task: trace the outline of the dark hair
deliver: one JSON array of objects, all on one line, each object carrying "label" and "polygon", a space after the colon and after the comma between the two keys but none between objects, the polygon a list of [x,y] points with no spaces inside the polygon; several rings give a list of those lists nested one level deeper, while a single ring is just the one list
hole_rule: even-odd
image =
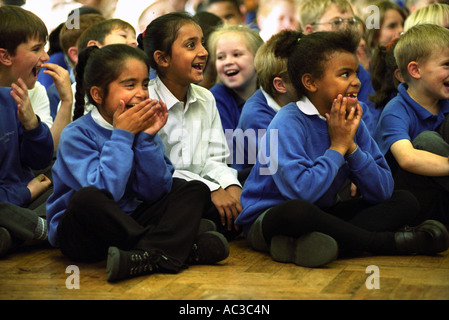
[{"label": "dark hair", "polygon": [[397,86],[399,85],[399,80],[397,80],[394,73],[396,69],[398,69],[394,55],[394,49],[399,39],[399,37],[392,40],[388,46],[379,46],[375,51],[371,59],[371,65],[370,69],[372,86],[376,94],[370,96],[370,101],[374,102],[376,108],[383,108],[392,97],[392,96],[398,92]]},{"label": "dark hair", "polygon": [[190,14],[183,12],[173,12],[161,16],[153,20],[146,28],[143,39],[143,48],[149,59],[151,67],[157,71],[159,69],[158,65],[154,59],[154,52],[159,50],[165,53],[166,55],[171,56],[172,46],[178,35],[178,31],[184,24],[189,23],[198,25]]},{"label": "dark hair", "polygon": [[95,46],[89,47],[80,52],[78,63],[76,67],[76,84],[75,103],[74,120],[80,117],[84,114],[85,96],[87,95],[90,104],[97,105],[90,94],[90,90],[93,86],[97,86],[101,88],[105,97],[108,95],[110,83],[117,79],[122,72],[126,60],[131,58],[139,60],[145,63],[149,69],[148,59],[142,50],[123,44],[111,44],[100,49]]},{"label": "dark hair", "polygon": [[47,42],[48,33],[47,29],[43,21],[33,13],[13,5],[0,6],[0,48],[6,49],[11,55],[15,55],[18,46],[32,38],[36,38],[43,42]]},{"label": "dark hair", "polygon": [[308,92],[302,84],[302,75],[309,73],[315,78],[319,79],[324,75],[326,63],[332,56],[335,52],[348,52],[355,55],[360,39],[354,32],[349,30],[340,32],[317,32],[297,38],[292,37],[278,45],[275,54],[280,57],[287,57],[288,61],[287,65],[290,80],[295,88],[299,99]]}]

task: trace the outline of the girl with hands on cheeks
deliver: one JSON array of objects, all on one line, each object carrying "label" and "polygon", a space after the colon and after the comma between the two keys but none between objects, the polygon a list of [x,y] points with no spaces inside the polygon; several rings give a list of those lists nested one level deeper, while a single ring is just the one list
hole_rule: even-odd
[{"label": "girl with hands on cheeks", "polygon": [[[82,115],[69,124],[63,132],[53,168],[54,192],[47,202],[47,213],[49,229],[49,241],[71,259],[81,261],[99,261],[107,258],[106,279],[112,283],[124,278],[157,272],[177,273],[189,264],[204,264],[217,262],[227,257],[229,250],[227,242],[210,231],[198,234],[203,211],[210,206],[210,194],[208,188],[201,182],[187,182],[173,177],[173,166],[164,152],[164,146],[158,134],[167,121],[168,114],[166,104],[159,100],[150,99],[148,90],[149,68],[146,55],[142,50],[122,44],[113,44],[102,48],[90,47],[81,52],[77,66],[77,88],[75,108],[75,115]],[[95,107],[84,116],[84,94]]]},{"label": "girl with hands on cheeks", "polygon": [[[288,59],[289,76],[300,100],[286,105],[278,112],[270,124],[261,143],[266,143],[267,150],[277,150],[276,157],[260,154],[243,188],[241,199],[243,210],[235,222],[242,227],[250,244],[255,250],[269,252],[273,259],[280,262],[289,262],[308,267],[316,267],[328,264],[337,258],[340,250],[352,252],[370,252],[374,254],[430,254],[448,249],[449,234],[435,220],[405,231],[400,229],[413,222],[418,213],[418,203],[411,193],[398,190],[393,192],[394,182],[386,161],[362,120],[362,109],[356,98],[361,85],[357,77],[358,60],[356,54],[358,39],[349,32],[316,32],[299,38],[295,36],[285,42],[283,48],[279,48],[277,54]],[[343,200],[338,197],[347,180],[354,182],[362,196]]]}]

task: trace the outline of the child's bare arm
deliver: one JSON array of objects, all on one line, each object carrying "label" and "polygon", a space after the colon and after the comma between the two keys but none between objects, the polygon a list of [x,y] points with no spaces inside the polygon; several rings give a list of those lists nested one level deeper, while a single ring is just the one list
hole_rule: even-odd
[{"label": "child's bare arm", "polygon": [[401,168],[412,173],[425,176],[449,176],[449,159],[445,157],[423,150],[415,149],[410,141],[406,139],[402,139],[397,141],[391,145],[390,150]]},{"label": "child's bare arm", "polygon": [[54,145],[55,151],[58,146],[61,133],[64,128],[71,122],[72,118],[72,114],[73,94],[71,86],[70,77],[68,71],[61,67],[54,64],[46,63],[42,65],[47,69],[44,72],[52,77],[54,81],[57,90],[61,99],[61,104],[52,126],[50,129],[53,137]]}]

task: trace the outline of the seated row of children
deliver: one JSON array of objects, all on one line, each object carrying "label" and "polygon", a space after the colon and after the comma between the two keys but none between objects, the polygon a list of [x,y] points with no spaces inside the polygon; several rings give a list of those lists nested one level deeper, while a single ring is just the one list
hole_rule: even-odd
[{"label": "seated row of children", "polygon": [[[248,178],[238,179],[237,171],[225,162],[230,156],[228,143],[238,138],[235,134],[227,141],[218,102],[212,91],[199,85],[209,54],[202,43],[203,33],[197,21],[186,13],[169,13],[151,21],[142,38],[143,51],[129,44],[94,45],[77,52],[74,115],[72,122],[72,104],[62,114],[67,123],[58,140],[34,113],[26,90],[34,86],[39,68],[46,68],[61,96],[60,112],[70,94],[68,72],[59,79],[43,48],[47,34],[43,22],[24,10],[5,6],[0,8],[0,16],[15,16],[29,24],[12,38],[28,40],[2,52],[1,80],[3,105],[8,111],[1,128],[2,154],[2,197],[0,211],[0,252],[9,250],[12,242],[45,238],[48,226],[48,241],[71,259],[79,261],[107,260],[107,280],[111,281],[154,272],[179,272],[189,264],[222,262],[229,254],[228,242],[243,232],[254,249],[269,252],[275,260],[310,267],[325,265],[334,260],[340,251],[366,251],[376,254],[435,254],[449,248],[449,236],[444,225],[444,216],[420,209],[421,199],[406,189],[410,184],[398,188],[391,170],[387,152],[379,141],[393,120],[395,132],[388,137],[401,139],[392,154],[404,152],[406,138],[396,127],[399,120],[408,121],[405,116],[391,120],[383,113],[376,131],[372,133],[365,124],[365,108],[357,99],[362,84],[358,77],[360,66],[356,53],[360,39],[349,32],[314,32],[306,35],[298,31],[284,31],[260,44],[252,60],[261,88],[251,97],[242,112],[248,111],[255,129],[267,132],[260,140],[254,165]],[[30,204],[34,198],[28,197],[25,204],[7,199],[16,193],[7,188],[13,186],[28,194],[36,185],[50,192],[45,220]],[[425,66],[440,43],[429,36],[427,46],[429,51],[418,57],[406,57],[405,73],[411,61]],[[423,25],[406,34],[414,40],[429,31],[443,38],[448,31],[436,26]],[[420,152],[433,152],[434,141],[444,146],[444,135],[424,137]],[[222,68],[230,82],[243,76],[251,61],[246,61],[239,70]],[[426,86],[430,78],[426,75],[406,80],[408,87]],[[341,190],[348,182],[353,184],[358,196],[340,199]],[[31,169],[42,170],[52,163],[54,149],[57,155],[51,173],[33,178]],[[437,102],[448,98],[441,69]],[[447,154],[434,159],[434,170],[448,166]],[[252,51],[240,37],[227,38],[222,36],[215,41],[218,49],[221,40],[242,42],[247,51]],[[429,179],[442,194],[447,191],[444,180]],[[23,54],[35,52],[34,64],[21,64]],[[209,49],[217,62],[229,53]],[[435,116],[431,126],[440,127],[444,117]],[[251,98],[264,116],[249,107]],[[410,41],[405,44],[407,53],[420,51],[410,49]],[[243,27],[225,27],[235,33]],[[441,49],[438,59],[449,54]],[[426,72],[436,72],[432,63]],[[157,74],[150,80],[149,70]],[[447,210],[447,203],[438,207]]]}]

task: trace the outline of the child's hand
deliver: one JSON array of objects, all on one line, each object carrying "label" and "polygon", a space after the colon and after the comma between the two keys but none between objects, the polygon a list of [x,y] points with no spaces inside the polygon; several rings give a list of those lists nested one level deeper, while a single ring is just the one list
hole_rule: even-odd
[{"label": "child's hand", "polygon": [[36,128],[38,125],[38,119],[33,110],[28,94],[28,89],[26,85],[20,77],[17,82],[11,85],[12,88],[11,95],[17,104],[17,112],[19,120],[27,131]]},{"label": "child's hand", "polygon": [[159,100],[158,104],[154,105],[151,109],[151,111],[155,113],[154,114],[151,119],[152,119],[151,124],[145,131],[145,132],[149,134],[154,135],[166,124],[168,117],[168,112],[167,107],[165,103]]},{"label": "child's hand", "polygon": [[47,69],[42,72],[51,76],[54,82],[57,89],[62,102],[65,101],[69,101],[71,105],[73,100],[73,95],[69,73],[67,70],[62,67],[55,64],[49,63],[45,63],[41,66]]},{"label": "child's hand", "polygon": [[119,106],[114,114],[113,123],[114,128],[126,130],[131,132],[134,134],[147,130],[154,125],[155,121],[153,118],[158,111],[157,106],[159,102],[156,100],[147,99],[127,109],[123,100],[121,100]]},{"label": "child's hand", "polygon": [[[227,229],[230,231],[234,221],[238,216],[242,210],[240,203],[239,195],[237,196],[241,191],[240,187],[235,186],[231,186],[225,190],[221,188],[211,193],[212,202],[213,202],[219,213],[222,225],[227,225]],[[231,188],[234,187],[240,189],[240,191],[236,191]],[[234,225],[234,229],[238,230],[238,226]]]},{"label": "child's hand", "polygon": [[355,134],[359,125],[362,115],[362,110],[359,104],[353,107],[349,108],[347,98],[340,95],[334,101],[330,113],[325,114],[327,121],[331,145],[330,148],[339,152],[343,155],[350,154],[355,150],[357,146],[354,140]]},{"label": "child's hand", "polygon": [[43,174],[40,174],[40,175],[31,180],[28,184],[27,187],[30,191],[31,195],[31,200],[35,200],[35,199],[46,191],[50,187],[51,183],[52,183],[50,179]]}]

